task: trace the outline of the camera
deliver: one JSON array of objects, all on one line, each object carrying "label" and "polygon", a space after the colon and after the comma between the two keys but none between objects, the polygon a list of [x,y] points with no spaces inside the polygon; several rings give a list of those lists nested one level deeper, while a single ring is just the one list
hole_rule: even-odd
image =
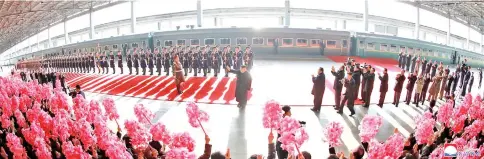
[{"label": "camera", "polygon": [[306,122],[304,121],[298,121],[301,126],[301,127],[305,127],[306,126]]}]

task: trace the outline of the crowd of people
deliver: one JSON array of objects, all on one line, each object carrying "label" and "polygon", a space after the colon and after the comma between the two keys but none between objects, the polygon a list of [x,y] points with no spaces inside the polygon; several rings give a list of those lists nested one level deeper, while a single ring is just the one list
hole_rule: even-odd
[{"label": "crowd of people", "polygon": [[[453,73],[447,65],[445,68],[443,63],[429,60],[416,55],[404,55],[402,52],[398,61],[398,67],[402,69],[400,73],[396,75],[395,79],[394,94],[392,104],[398,107],[402,91],[405,87],[406,91],[404,102],[408,105],[412,103],[418,106],[426,101],[430,103],[435,103],[437,99],[444,100],[451,97],[453,95],[460,98],[471,91],[474,85],[474,72],[471,71],[471,66],[468,66],[466,58],[460,65],[459,63]],[[357,63],[354,59],[348,58],[347,62],[342,64],[337,70],[334,66],[331,69],[331,74],[335,76],[333,89],[335,90],[335,108],[341,115],[343,106],[346,104],[351,113],[350,116],[355,114],[353,107],[356,100],[362,101],[364,107],[369,107],[371,96],[376,78],[380,79],[380,98],[376,105],[383,107],[384,101],[389,88],[388,82],[391,80],[388,75],[387,68],[384,68],[382,73],[375,73],[375,69],[370,65]],[[324,68],[319,68],[317,77],[313,75],[313,88],[312,93],[314,97],[314,106],[311,110],[318,112],[320,110],[325,89],[325,79]],[[479,67],[479,81],[478,88],[481,88],[482,78],[482,71]],[[406,87],[403,86],[406,80]],[[341,97],[342,93],[344,95],[342,100]],[[344,87],[346,92],[342,92]]]},{"label": "crowd of people", "polygon": [[[70,52],[67,54],[56,53],[47,55],[42,58],[25,59],[17,63],[17,69],[27,69],[34,72],[40,72],[39,68],[47,69],[58,72],[95,73],[97,67],[97,73],[109,74],[111,68],[114,75],[117,69],[117,67],[122,75],[126,66],[129,70],[129,74],[140,74],[140,68],[142,75],[146,75],[148,70],[149,75],[154,75],[155,69],[159,76],[164,71],[167,77],[170,73],[170,68],[173,68],[174,60],[175,55],[179,57],[185,76],[193,72],[193,76],[198,76],[198,74],[203,72],[203,76],[206,77],[208,73],[212,72],[215,77],[219,74],[222,68],[229,67],[235,69],[239,69],[242,65],[246,65],[250,71],[253,66],[254,58],[254,54],[251,50],[251,46],[247,46],[244,51],[241,46],[236,46],[233,51],[231,46],[226,46],[221,49],[217,46],[176,46],[172,47],[153,48],[154,50],[148,48],[142,49],[135,48],[131,51],[126,49],[120,50],[116,54],[112,51],[99,51],[89,53],[80,49],[74,53]],[[123,56],[122,51],[127,53]],[[228,76],[227,71],[224,76]]]}]

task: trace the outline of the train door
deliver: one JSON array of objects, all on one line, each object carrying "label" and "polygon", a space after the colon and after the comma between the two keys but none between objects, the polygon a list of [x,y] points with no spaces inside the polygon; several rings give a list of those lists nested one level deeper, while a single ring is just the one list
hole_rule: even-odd
[{"label": "train door", "polygon": [[349,55],[352,56],[356,56],[357,54],[358,46],[358,42],[356,41],[358,41],[356,37],[351,37],[350,46],[350,50]]}]

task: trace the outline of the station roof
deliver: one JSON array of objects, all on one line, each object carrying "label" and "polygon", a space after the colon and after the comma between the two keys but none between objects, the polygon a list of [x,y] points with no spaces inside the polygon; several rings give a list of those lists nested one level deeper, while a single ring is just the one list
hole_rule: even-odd
[{"label": "station roof", "polygon": [[54,25],[66,19],[71,19],[84,14],[88,13],[91,8],[97,10],[120,3],[120,1],[114,0],[33,0],[29,1],[11,0],[6,0],[4,1],[0,1],[0,53],[20,42],[48,28],[49,25]]},{"label": "station roof", "polygon": [[417,6],[419,5],[422,9],[425,9],[446,17],[451,17],[452,19],[467,25],[470,24],[470,26],[482,33],[484,30],[484,0],[414,0],[408,1],[400,1],[402,2],[411,4]]}]

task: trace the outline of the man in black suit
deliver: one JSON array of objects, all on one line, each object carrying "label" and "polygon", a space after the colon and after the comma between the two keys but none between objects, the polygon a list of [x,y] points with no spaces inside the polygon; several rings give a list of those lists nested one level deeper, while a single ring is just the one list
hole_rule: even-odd
[{"label": "man in black suit", "polygon": [[388,90],[388,79],[387,68],[384,68],[383,76],[382,77],[380,73],[378,74],[381,82],[380,89],[380,97],[379,101],[378,106],[382,107],[385,99],[385,96]]},{"label": "man in black suit", "polygon": [[[356,63],[356,66],[352,68],[350,67],[351,72],[352,70],[352,77],[355,81],[355,91],[353,92],[354,94],[355,99],[358,98],[360,88],[360,84],[363,88],[365,86],[365,82],[364,84],[365,79],[363,76],[363,83],[361,80],[362,74],[363,74],[360,67],[359,63]],[[363,99],[363,89],[361,89],[361,94],[362,98],[360,99]],[[349,70],[348,72],[350,72]]]},{"label": "man in black suit", "polygon": [[407,53],[406,66],[406,70],[407,72],[410,71],[410,67],[412,62],[412,55],[408,54]]},{"label": "man in black suit", "polygon": [[404,57],[403,52],[400,52],[398,55],[398,67],[401,68],[402,68],[403,59]]},{"label": "man in black suit", "polygon": [[366,68],[362,70],[364,70],[365,74],[364,75],[366,80],[365,84],[364,91],[365,98],[363,99],[365,103],[364,106],[365,107],[369,107],[371,95],[373,89],[375,77],[375,73],[374,75],[375,70],[374,68],[370,68],[369,71],[369,73],[365,73],[368,71]]},{"label": "man in black suit", "polygon": [[251,90],[252,79],[250,74],[251,73],[247,72],[247,68],[244,64],[243,66],[241,66],[240,70],[234,70],[229,68],[231,67],[226,67],[226,68],[229,73],[233,73],[237,75],[235,95],[237,103],[238,101],[238,106],[239,108],[243,108],[246,106],[248,98],[247,96],[249,91]]},{"label": "man in black suit", "polygon": [[342,114],[343,112],[343,107],[346,102],[347,106],[351,113],[349,116],[353,116],[355,114],[354,105],[354,101],[355,99],[353,91],[355,91],[355,87],[356,85],[355,81],[352,77],[352,73],[350,72],[347,73],[347,78],[339,82],[343,84],[346,89],[343,100],[342,100],[339,108],[337,113]]},{"label": "man in black suit", "polygon": [[423,61],[421,65],[421,74],[425,74],[424,75],[426,74],[425,70],[426,72],[427,61],[425,57],[424,57]]},{"label": "man in black suit", "polygon": [[395,87],[394,88],[395,93],[394,94],[394,99],[392,104],[394,104],[397,108],[399,103],[401,92],[402,92],[403,84],[405,80],[405,75],[404,77],[405,70],[402,70],[400,74],[397,74]]},{"label": "man in black suit", "polygon": [[336,73],[334,66],[333,66],[331,70],[332,75],[335,76],[333,89],[335,90],[335,109],[340,107],[341,95],[343,84],[342,85],[341,81],[344,77],[344,66],[341,66],[339,70]]},{"label": "man in black suit", "polygon": [[471,74],[469,82],[469,86],[468,93],[471,93],[471,89],[474,82],[474,74],[473,76],[474,72],[471,72]]},{"label": "man in black suit", "polygon": [[407,86],[406,85],[407,92],[405,100],[406,104],[409,105],[411,100],[412,94],[412,92],[414,88],[417,78],[417,77],[416,73],[409,73],[408,79]]},{"label": "man in black suit", "polygon": [[314,101],[314,106],[311,110],[315,112],[319,112],[322,104],[322,100],[324,95],[325,87],[325,78],[324,69],[321,67],[319,67],[317,76],[312,75],[313,86],[311,94],[315,97],[314,98],[313,103]]}]

